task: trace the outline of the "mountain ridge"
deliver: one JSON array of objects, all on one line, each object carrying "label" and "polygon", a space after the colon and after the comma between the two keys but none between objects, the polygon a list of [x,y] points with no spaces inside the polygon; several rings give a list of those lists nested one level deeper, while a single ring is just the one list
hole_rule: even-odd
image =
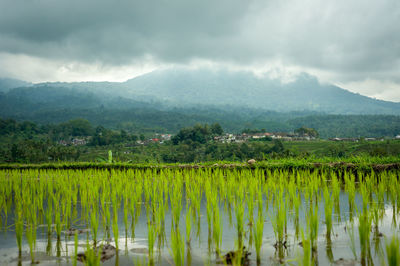
[{"label": "mountain ridge", "polygon": [[[92,94],[100,105],[108,102],[112,99],[125,99],[125,105],[129,105],[129,101],[147,103],[156,103],[161,107],[171,108],[176,107],[207,106],[215,106],[219,108],[226,106],[233,106],[237,108],[246,108],[268,110],[279,112],[308,111],[330,114],[377,114],[400,115],[400,103],[375,99],[352,92],[331,84],[321,84],[316,78],[305,73],[300,75],[292,82],[284,83],[277,79],[273,79],[266,76],[262,77],[255,76],[252,72],[203,69],[190,70],[185,68],[170,68],[172,69],[157,70],[128,80],[124,82],[55,82],[39,83],[24,87],[27,91],[45,87],[57,89],[63,88],[75,91],[80,94]],[[12,94],[14,89],[9,89],[3,94],[8,95]]]},{"label": "mountain ridge", "polygon": [[[400,103],[378,100],[349,91],[334,85],[321,84],[316,78],[305,73],[298,76],[294,82],[283,83],[279,80],[266,77],[260,78],[249,72],[239,72],[196,70],[197,71],[177,70],[171,71],[166,70],[162,71],[155,71],[126,81],[132,93],[156,96],[160,99],[167,100],[180,104],[197,104],[205,102],[218,105],[227,104],[257,108],[282,112],[307,110],[337,114],[400,114]],[[173,93],[179,93],[176,97]]]}]

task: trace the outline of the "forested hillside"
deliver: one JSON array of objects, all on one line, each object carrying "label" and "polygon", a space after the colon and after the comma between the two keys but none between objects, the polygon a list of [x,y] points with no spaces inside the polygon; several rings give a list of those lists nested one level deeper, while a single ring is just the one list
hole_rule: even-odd
[{"label": "forested hillside", "polygon": [[115,129],[121,129],[137,134],[154,132],[167,133],[176,133],[179,129],[199,123],[220,123],[226,132],[238,133],[245,129],[264,129],[268,132],[291,132],[297,128],[304,126],[317,129],[321,138],[342,137],[393,137],[400,134],[400,103],[380,101],[353,93],[334,86],[321,84],[314,78],[305,74],[288,83],[265,77],[261,78],[247,72],[212,71],[207,69],[191,70],[177,68],[157,71],[121,83],[105,82],[48,83],[34,85],[21,81],[0,79],[0,82],[0,114],[0,118],[11,118],[20,121],[28,120],[42,125],[54,123],[59,123],[78,118],[86,119],[95,126],[99,125]]},{"label": "forested hillside", "polygon": [[315,115],[313,116],[306,116],[293,119],[287,121],[288,124],[295,128],[302,126],[314,128],[319,132],[321,137],[327,138],[340,137],[344,138],[349,137],[368,137],[391,136],[400,135],[400,116],[384,115]]},{"label": "forested hillside", "polygon": [[202,69],[192,70],[181,68],[160,70],[129,80],[121,85],[125,88],[126,95],[130,97],[151,97],[177,105],[184,106],[196,104],[210,104],[218,106],[229,105],[240,107],[258,108],[282,112],[299,111],[313,111],[334,114],[395,114],[400,115],[400,103],[396,103],[378,100],[350,92],[342,88],[333,85],[320,83],[316,78],[305,73],[298,76],[289,82],[283,82],[279,79],[275,79],[265,76],[257,77],[251,72]]},{"label": "forested hillside", "polygon": [[173,107],[212,106],[223,108],[230,106],[238,108],[247,108],[281,112],[308,111],[331,114],[385,114],[400,115],[400,103],[378,100],[354,93],[334,85],[321,83],[314,77],[305,73],[285,82],[277,78],[272,78],[267,75],[257,76],[250,72],[240,71],[214,70],[206,68],[198,69],[176,68],[155,71],[132,79],[125,82],[78,82],[68,83],[62,82],[37,84],[33,87],[62,88],[68,88],[78,93],[93,94],[98,97],[97,101],[109,100],[113,98],[120,98],[149,103],[159,102],[164,106]]}]

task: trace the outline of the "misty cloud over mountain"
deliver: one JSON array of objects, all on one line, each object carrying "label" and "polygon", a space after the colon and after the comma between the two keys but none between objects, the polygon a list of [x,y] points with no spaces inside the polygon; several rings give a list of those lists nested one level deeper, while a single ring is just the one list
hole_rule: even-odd
[{"label": "misty cloud over mountain", "polygon": [[[284,83],[280,80],[271,78],[267,76],[257,77],[252,72],[215,70],[205,68],[199,69],[174,68],[152,72],[121,83],[105,82],[55,83],[45,83],[23,88],[11,90],[3,95],[3,99],[7,99],[8,103],[18,100],[25,99],[41,108],[50,102],[56,107],[59,100],[59,106],[67,106],[81,107],[110,106],[114,108],[127,108],[141,103],[141,107],[151,103],[168,108],[180,107],[189,108],[195,106],[224,108],[228,107],[254,109],[282,112],[303,111],[308,111],[331,114],[400,114],[400,103],[389,102],[374,99],[350,92],[334,85],[321,84],[316,78],[307,74],[303,74],[290,82]],[[13,107],[19,109],[18,105]]]},{"label": "misty cloud over mountain", "polygon": [[175,68],[171,70],[157,71],[127,81],[120,87],[125,87],[125,96],[138,99],[142,97],[153,97],[159,100],[182,106],[186,106],[194,104],[223,106],[228,105],[240,107],[257,108],[282,112],[299,111],[314,111],[335,114],[400,114],[400,103],[387,102],[373,99],[350,92],[336,86],[322,84],[314,77],[307,74],[300,75],[293,81],[285,83],[278,79],[272,79],[267,76],[263,77],[257,77],[250,72],[213,71],[208,69],[192,70]]}]

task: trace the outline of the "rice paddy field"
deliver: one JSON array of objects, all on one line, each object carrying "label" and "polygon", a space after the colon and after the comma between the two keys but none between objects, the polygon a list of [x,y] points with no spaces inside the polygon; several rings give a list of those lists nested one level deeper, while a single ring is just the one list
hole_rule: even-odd
[{"label": "rice paddy field", "polygon": [[272,169],[225,169],[221,168],[159,169],[116,169],[54,170],[37,169],[0,170],[0,265],[174,265],[348,265],[400,265],[399,229],[400,193],[399,170],[367,171],[347,171],[323,169],[298,170]]}]

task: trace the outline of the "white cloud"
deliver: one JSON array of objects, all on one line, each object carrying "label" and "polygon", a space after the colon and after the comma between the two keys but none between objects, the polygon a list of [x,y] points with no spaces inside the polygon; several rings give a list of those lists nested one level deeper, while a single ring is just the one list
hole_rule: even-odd
[{"label": "white cloud", "polygon": [[346,83],[338,84],[340,86],[354,92],[374,98],[379,99],[385,100],[389,101],[400,102],[400,84],[390,81],[386,80],[383,81],[370,79],[366,79],[366,80],[350,82]]},{"label": "white cloud", "polygon": [[161,66],[149,59],[126,65],[115,66],[102,64],[101,62],[89,63],[85,63],[77,61],[54,60],[24,55],[17,55],[4,53],[0,53],[0,62],[1,76],[25,80],[35,83],[63,81],[65,82],[86,81],[104,81],[121,82],[133,77],[144,74],[159,68]]}]

